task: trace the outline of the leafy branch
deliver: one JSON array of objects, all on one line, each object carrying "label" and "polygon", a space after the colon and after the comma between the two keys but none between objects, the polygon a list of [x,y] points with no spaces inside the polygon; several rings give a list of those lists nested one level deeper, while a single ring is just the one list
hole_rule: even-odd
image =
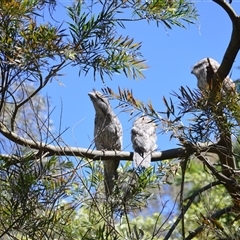
[{"label": "leafy branch", "polygon": [[183,22],[185,22],[192,25],[197,18],[197,12],[195,7],[193,3],[181,0],[175,1],[174,1],[152,0],[154,1],[145,1],[142,4],[140,0],[138,4],[137,4],[133,13],[142,19],[146,19],[148,21],[155,21],[158,27],[160,23],[163,23],[168,29],[172,29],[172,26],[178,26],[184,28],[185,28],[185,26]]},{"label": "leafy branch", "polygon": [[135,78],[139,77],[143,77],[142,70],[145,70],[147,67],[144,60],[140,58],[139,51],[141,47],[141,43],[134,43],[134,40],[128,37],[118,36],[117,38],[116,33],[117,22],[115,15],[116,8],[115,7],[114,1],[108,5],[103,5],[101,11],[96,15],[84,12],[82,5],[79,0],[79,2],[71,7],[68,7],[68,14],[72,21],[68,23],[72,40],[72,45],[69,51],[71,52],[71,57],[73,61],[73,65],[80,65],[80,74],[82,70],[86,75],[92,67],[95,79],[98,72],[103,81],[104,73],[111,77],[115,73],[119,73],[123,71],[127,77],[131,77]]}]

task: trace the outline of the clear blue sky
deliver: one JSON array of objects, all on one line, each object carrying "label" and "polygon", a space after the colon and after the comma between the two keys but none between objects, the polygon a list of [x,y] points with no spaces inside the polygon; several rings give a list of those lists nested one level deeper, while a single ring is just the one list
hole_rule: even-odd
[{"label": "clear blue sky", "polygon": [[[180,86],[187,86],[191,88],[196,88],[196,78],[190,72],[193,65],[199,60],[206,57],[211,57],[221,62],[224,53],[229,41],[231,33],[231,23],[226,13],[216,3],[209,1],[197,1],[196,6],[200,15],[199,22],[195,25],[189,25],[186,29],[175,27],[171,30],[165,29],[164,24],[158,28],[155,23],[139,22],[128,23],[125,30],[121,29],[121,33],[135,38],[135,40],[143,43],[142,53],[150,68],[145,73],[146,79],[139,81],[127,79],[124,74],[114,76],[112,81],[106,77],[104,86],[99,77],[95,82],[92,75],[78,77],[78,67],[69,67],[62,71],[65,75],[58,80],[64,85],[60,85],[56,80],[49,84],[46,90],[51,99],[51,104],[55,109],[52,117],[56,131],[58,130],[60,113],[62,110],[62,130],[69,128],[67,132],[63,134],[63,139],[68,145],[88,148],[92,141],[93,137],[94,109],[87,93],[94,88],[99,90],[103,87],[108,86],[117,92],[117,87],[132,89],[135,97],[145,102],[151,99],[154,105],[156,110],[161,111],[165,110],[162,100],[163,95],[169,99],[171,91],[178,91]],[[123,146],[125,151],[132,151],[130,136],[130,131],[133,121],[129,121],[130,116],[117,108],[114,112],[118,113],[123,126],[124,132]],[[169,142],[169,135],[158,135],[158,149],[161,150],[177,147],[175,141]],[[57,8],[57,19],[61,21],[68,20],[65,17],[64,8]],[[239,65],[239,61],[236,61],[232,70],[232,78],[237,79],[240,75],[240,71],[235,68]],[[233,1],[232,6],[238,11],[240,7],[240,3]],[[58,1],[64,5],[68,5],[68,1]],[[118,101],[110,101],[113,106],[117,105]],[[175,101],[177,105],[177,99]]]}]

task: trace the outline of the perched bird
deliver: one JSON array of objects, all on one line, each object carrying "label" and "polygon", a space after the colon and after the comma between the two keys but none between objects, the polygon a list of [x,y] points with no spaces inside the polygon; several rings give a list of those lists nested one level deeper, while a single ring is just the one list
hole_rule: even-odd
[{"label": "perched bird", "polygon": [[[88,94],[94,106],[96,115],[95,114],[94,137],[95,145],[97,150],[122,150],[122,138],[123,134],[122,130],[122,126],[119,120],[113,111],[107,98],[103,96],[100,92],[94,90],[93,92],[89,92]],[[114,186],[114,181],[118,178],[117,169],[120,161],[112,160],[103,160],[104,167],[105,189],[107,197],[111,194]]]},{"label": "perched bird", "polygon": [[145,116],[141,116],[141,117],[136,119],[133,125],[131,132],[131,138],[134,151],[133,160],[135,166],[137,167],[141,167],[146,168],[150,166],[152,153],[157,147],[156,142],[157,138],[156,131],[156,125],[149,117]]},{"label": "perched bird", "polygon": [[[215,60],[211,58],[204,58],[194,65],[194,66],[191,72],[193,74],[196,76],[198,82],[197,83],[198,88],[204,93],[213,88],[212,83],[212,78],[213,76],[217,71],[220,66],[220,64]],[[225,94],[230,92],[230,97],[236,95],[237,99],[238,97],[235,84],[229,76],[228,76],[223,80],[222,85],[222,87],[221,92],[223,96],[228,96],[229,94]],[[230,163],[227,158],[223,158],[224,160],[223,164],[232,167],[234,170],[236,167],[234,158]],[[240,126],[240,117],[237,111],[235,111],[235,117],[233,113],[233,115],[235,118],[239,126]],[[205,155],[208,157],[206,158],[211,159],[216,159],[216,154],[210,153]],[[231,107],[229,103],[227,107]],[[220,141],[218,141],[218,144],[220,144]],[[225,141],[223,144],[225,145]]]},{"label": "perched bird", "polygon": [[[214,73],[216,73],[220,65],[217,61],[211,58],[204,58],[195,64],[191,72],[193,74],[196,76],[198,82],[197,83],[198,88],[203,92],[210,90],[213,86],[211,86],[212,76],[213,78]],[[224,80],[222,85],[223,93],[227,90],[228,91],[232,91],[233,93],[237,90],[236,89],[234,82],[227,76]]]}]

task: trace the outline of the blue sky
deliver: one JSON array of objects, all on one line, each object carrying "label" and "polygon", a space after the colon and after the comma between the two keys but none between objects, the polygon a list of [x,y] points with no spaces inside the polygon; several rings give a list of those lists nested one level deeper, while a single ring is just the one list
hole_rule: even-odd
[{"label": "blue sky", "polygon": [[[139,22],[128,23],[125,30],[121,29],[121,34],[135,38],[136,41],[142,42],[142,53],[150,68],[144,72],[146,78],[143,80],[131,80],[126,78],[124,74],[114,76],[112,81],[107,76],[104,84],[99,77],[95,82],[91,74],[85,76],[78,76],[78,67],[68,67],[61,72],[66,75],[58,79],[62,84],[55,80],[47,86],[45,90],[51,99],[51,106],[55,108],[52,117],[57,132],[60,124],[59,118],[62,111],[62,117],[61,122],[62,130],[69,128],[62,137],[67,145],[88,148],[92,141],[93,137],[94,111],[92,103],[89,98],[87,93],[94,88],[98,90],[107,86],[117,91],[118,87],[132,89],[135,97],[144,102],[151,100],[156,110],[161,111],[165,110],[162,99],[163,95],[168,99],[172,91],[178,91],[180,86],[187,86],[192,89],[196,88],[196,78],[190,73],[193,65],[202,58],[211,57],[221,62],[224,53],[229,41],[231,34],[231,23],[226,13],[218,5],[211,1],[197,1],[196,5],[199,15],[199,22],[195,25],[187,25],[186,29],[175,27],[171,30],[165,28],[164,25],[157,27],[155,23]],[[123,147],[125,151],[132,151],[130,136],[130,131],[133,120],[129,121],[130,117],[128,113],[122,112],[118,107],[115,111],[119,116],[124,130]],[[177,147],[177,141],[169,141],[169,135],[158,134],[158,150],[165,150],[173,147]],[[67,20],[65,13],[64,7],[57,7],[57,13],[56,18],[61,21]],[[240,72],[236,68],[239,64],[237,58],[232,70],[232,79],[238,79]],[[233,1],[232,5],[234,9],[239,10],[240,3]],[[68,1],[58,1],[63,5],[68,5]],[[118,102],[114,100],[110,103],[116,107]],[[177,104],[177,99],[172,100]]]}]

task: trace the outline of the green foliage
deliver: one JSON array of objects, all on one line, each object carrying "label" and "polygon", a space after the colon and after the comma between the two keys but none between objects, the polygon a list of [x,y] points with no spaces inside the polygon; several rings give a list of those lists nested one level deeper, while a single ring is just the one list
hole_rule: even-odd
[{"label": "green foliage", "polygon": [[[158,237],[162,236],[163,230],[161,229],[162,223],[161,213],[156,213],[147,217],[142,216],[138,216],[142,209],[146,207],[148,200],[152,198],[151,188],[156,185],[159,180],[152,168],[146,169],[146,171],[136,172],[132,170],[129,170],[129,163],[119,169],[119,178],[111,198],[106,200],[104,196],[104,188],[99,186],[98,184],[102,185],[103,170],[103,166],[97,162],[89,163],[88,169],[90,174],[84,178],[79,175],[79,180],[86,190],[88,183],[96,182],[89,189],[89,194],[87,195],[82,192],[75,189],[77,191],[71,193],[76,197],[75,201],[79,204],[79,208],[75,209],[71,221],[67,225],[63,227],[63,231],[67,232],[69,239],[143,239],[148,239],[153,236],[153,239],[159,239]],[[90,193],[93,197],[88,197]]]},{"label": "green foliage", "polygon": [[233,151],[235,155],[236,162],[238,169],[240,166],[240,148],[239,139],[240,141],[239,136],[235,141],[233,147]]},{"label": "green foliage", "polygon": [[[197,90],[181,87],[179,90],[180,93],[174,92],[173,96],[179,100],[178,106],[171,98],[168,102],[165,98],[163,98],[166,108],[166,112],[157,112],[150,103],[145,104],[134,97],[132,91],[119,89],[118,93],[114,93],[110,88],[103,89],[103,92],[110,97],[114,97],[121,101],[120,106],[124,106],[124,110],[131,112],[138,111],[151,116],[165,131],[170,130],[172,133],[171,137],[177,138],[182,146],[190,156],[195,153],[190,162],[188,162],[184,177],[179,170],[176,179],[177,187],[173,186],[169,191],[172,196],[171,189],[177,188],[180,197],[179,216],[172,219],[172,225],[170,230],[175,229],[169,237],[178,239],[179,236],[188,235],[188,239],[192,239],[196,232],[196,239],[239,239],[239,233],[238,225],[239,225],[238,207],[232,209],[232,203],[239,207],[238,191],[239,181],[238,170],[231,169],[230,177],[224,174],[223,167],[224,163],[220,161],[220,158],[226,159],[226,156],[230,157],[235,156],[239,165],[239,140],[237,140],[234,149],[234,155],[231,151],[231,143],[225,146],[229,147],[226,152],[221,147],[227,142],[221,141],[222,136],[233,134],[237,136],[237,131],[234,122],[238,119],[239,109],[239,95],[234,93],[228,94],[219,93],[213,101],[208,94],[203,94]],[[169,161],[159,167],[163,175],[163,181],[168,182],[168,175],[179,169],[178,162]],[[188,127],[183,125],[182,119],[191,114]],[[199,146],[205,142],[206,146],[205,151]],[[211,152],[211,143],[215,148],[215,152]],[[182,168],[184,167],[184,159],[180,159]],[[224,182],[224,176],[230,183]],[[164,119],[160,114],[165,115]],[[221,137],[221,140],[215,141]],[[201,163],[198,159],[202,159]],[[180,221],[182,225],[178,224]]]},{"label": "green foliage", "polygon": [[[94,73],[94,78],[98,72],[103,81],[104,73],[111,77],[115,73],[119,73],[123,72],[127,77],[135,78],[144,77],[143,72],[147,67],[140,53],[141,43],[134,43],[134,39],[129,37],[118,36],[117,31],[117,27],[125,28],[124,21],[134,21],[137,19],[125,19],[118,16],[123,13],[123,9],[129,8],[133,8],[133,15],[137,14],[140,20],[155,20],[157,23],[162,22],[170,29],[172,24],[184,27],[180,20],[185,21],[189,23],[193,23],[191,19],[196,19],[197,14],[193,4],[182,1],[170,2],[162,1],[140,2],[142,1],[124,1],[118,5],[113,1],[91,1],[91,3],[83,3],[80,1],[68,8],[68,14],[73,22],[69,22],[70,32],[72,39],[72,45],[68,52],[68,56],[74,61],[74,65],[81,65],[80,72],[83,71],[86,75],[92,68]],[[92,12],[95,6],[101,9],[98,14]],[[91,11],[87,10],[85,9],[91,9]]]},{"label": "green foliage", "polygon": [[118,93],[114,93],[114,92],[111,88],[107,87],[107,88],[102,89],[103,93],[107,95],[108,97],[112,97],[119,100],[121,103],[119,106],[119,107],[124,106],[124,110],[127,112],[130,112],[131,115],[135,110],[137,110],[147,115],[153,116],[152,117],[159,120],[160,118],[159,112],[155,111],[153,106],[151,102],[145,104],[134,97],[132,90],[124,89],[123,90],[119,88],[118,91]]},{"label": "green foliage", "polygon": [[143,18],[147,19],[149,21],[153,20],[156,21],[157,25],[159,25],[159,23],[163,23],[167,28],[172,29],[172,26],[177,26],[185,28],[184,22],[190,23],[193,24],[197,17],[197,12],[193,3],[181,0],[173,1],[154,0],[152,1],[146,1],[142,4],[140,0],[136,7],[134,13],[140,17]]},{"label": "green foliage", "polygon": [[[48,114],[49,106],[48,100],[39,94],[43,87],[56,76],[58,71],[64,66],[65,60],[60,60],[62,49],[63,51],[67,44],[63,42],[64,34],[60,28],[54,26],[49,23],[43,24],[38,23],[36,17],[36,11],[42,8],[46,1],[0,1],[0,9],[1,13],[0,20],[0,65],[1,71],[0,96],[1,100],[0,105],[0,115],[1,121],[5,124],[8,129],[15,132],[24,137],[30,137],[39,141],[51,126],[50,120],[42,119]],[[55,65],[52,64],[54,60],[59,62]],[[41,128],[43,133],[39,133]],[[3,147],[6,151],[7,146]]]},{"label": "green foliage", "polygon": [[11,76],[16,78],[22,77],[31,76],[30,73],[39,80],[38,77],[39,71],[41,71],[49,69],[49,63],[51,59],[55,59],[57,55],[59,56],[61,51],[66,47],[66,43],[62,42],[65,35],[60,29],[55,27],[48,23],[44,24],[39,24],[34,16],[34,12],[38,5],[32,2],[31,4],[26,1],[7,1],[8,3],[1,1],[0,8],[2,13],[0,19],[1,20],[0,27],[1,31],[0,44],[1,48],[0,57],[5,62],[1,62],[1,66],[2,70],[9,71],[12,69],[13,72]]},{"label": "green foliage", "polygon": [[[0,212],[0,239],[150,239],[159,239],[162,235],[162,212],[146,218],[139,216],[135,218],[133,214],[140,214],[154,196],[154,190],[158,187],[162,176],[156,173],[155,169],[150,168],[143,171],[134,171],[128,162],[119,172],[119,178],[112,196],[108,199],[104,196],[102,163],[84,159],[74,161],[66,156],[58,158],[58,151],[54,157],[48,157],[49,152],[45,152],[45,147],[51,142],[59,147],[60,133],[56,135],[52,132],[51,111],[48,99],[40,94],[44,87],[50,82],[62,76],[61,70],[69,64],[80,67],[80,72],[86,74],[92,71],[95,78],[98,73],[103,81],[105,75],[112,77],[114,73],[122,73],[131,78],[144,78],[142,71],[148,68],[141,54],[142,43],[136,43],[133,37],[120,35],[119,28],[124,28],[127,21],[137,21],[141,20],[154,21],[158,24],[162,22],[169,28],[176,25],[184,28],[183,22],[192,23],[197,15],[192,3],[182,1],[93,1],[73,1],[66,10],[70,19],[67,25],[68,29],[64,29],[62,24],[54,20],[55,7],[60,3],[53,0],[1,0],[0,5],[0,67],[1,71],[0,88],[0,105],[1,137],[0,176],[1,191],[0,196],[1,201]],[[158,117],[150,102],[147,109],[135,100],[131,94],[120,92],[119,97],[126,100],[132,99],[132,103]],[[53,20],[46,23],[43,19],[46,8]],[[124,18],[129,11],[134,17]],[[35,144],[34,149],[29,148]],[[27,143],[32,140],[32,145]],[[22,139],[26,140],[23,145]]]},{"label": "green foliage", "polygon": [[[212,188],[197,195],[187,212],[184,216],[185,226],[185,232],[189,232],[193,229],[197,229],[199,227],[203,225],[202,231],[197,235],[198,239],[207,239],[211,237],[213,238],[222,239],[219,237],[228,237],[228,239],[235,239],[233,235],[238,234],[238,221],[235,221],[235,217],[233,213],[228,213],[223,216],[220,220],[208,217],[220,209],[223,209],[228,206],[231,201],[231,198],[227,192],[223,185],[219,185]],[[193,158],[190,162],[187,169],[185,176],[184,190],[185,206],[191,195],[198,191],[202,188],[210,183],[215,181],[215,178],[211,175],[209,173],[202,163],[198,160]],[[174,235],[181,234],[181,225],[177,230]],[[181,181],[181,175],[176,179],[179,185]]]},{"label": "green foliage", "polygon": [[0,232],[0,237],[3,238],[15,236],[19,239],[31,239],[42,238],[43,235],[49,238],[54,236],[57,237],[62,224],[69,219],[73,206],[69,207],[68,212],[60,211],[59,205],[62,198],[66,196],[67,189],[71,186],[72,176],[68,174],[63,175],[63,172],[72,169],[71,165],[67,170],[65,161],[61,162],[54,157],[50,159],[33,159],[33,154],[29,153],[24,156],[25,157],[16,155],[12,158],[1,159],[0,174],[1,189],[0,196],[1,201]]},{"label": "green foliage", "polygon": [[104,4],[100,12],[96,15],[92,13],[84,11],[81,2],[68,8],[68,14],[73,22],[72,24],[70,21],[69,26],[73,44],[71,52],[73,51],[72,57],[74,61],[74,65],[81,65],[81,70],[87,74],[90,69],[93,68],[94,78],[98,72],[103,81],[104,73],[110,76],[114,73],[120,73],[122,70],[126,76],[135,78],[139,77],[143,77],[142,70],[147,69],[144,60],[138,60],[139,55],[138,52],[141,46],[141,43],[134,43],[134,40],[128,37],[116,37],[116,28],[119,24],[117,19],[115,17],[116,9],[113,1],[110,5]]}]

